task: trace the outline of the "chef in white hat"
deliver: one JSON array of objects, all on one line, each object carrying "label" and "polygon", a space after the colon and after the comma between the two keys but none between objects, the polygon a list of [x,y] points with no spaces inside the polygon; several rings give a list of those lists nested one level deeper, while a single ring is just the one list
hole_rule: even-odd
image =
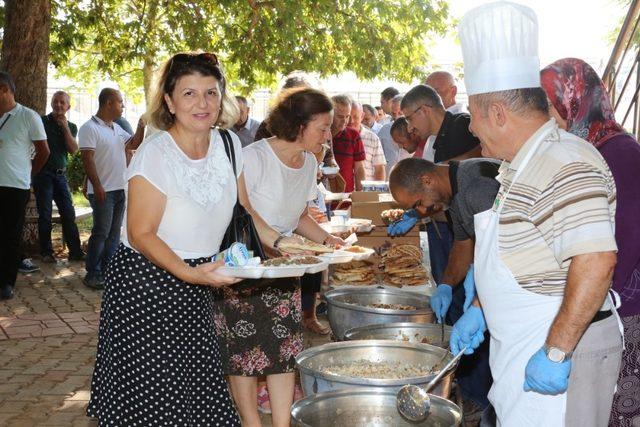
[{"label": "chef in white hat", "polygon": [[510,2],[498,2],[481,6],[466,13],[459,26],[472,131],[481,141],[483,155],[504,160],[497,178],[501,186],[492,209],[475,215],[475,279],[478,298],[454,326],[451,337],[452,352],[468,346],[467,354],[478,346],[487,327],[491,335],[490,364],[494,382],[488,398],[495,408],[499,426],[607,426],[619,368],[622,340],[614,300],[609,293],[617,250],[614,234],[616,195],[614,180],[603,159],[591,144],[561,130],[549,115],[547,97],[540,87],[537,16],[530,8]]}]

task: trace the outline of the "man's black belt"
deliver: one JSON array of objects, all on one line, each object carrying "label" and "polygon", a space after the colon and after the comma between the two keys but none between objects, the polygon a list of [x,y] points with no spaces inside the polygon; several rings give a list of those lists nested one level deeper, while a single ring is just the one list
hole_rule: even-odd
[{"label": "man's black belt", "polygon": [[43,170],[45,170],[48,172],[58,175],[63,175],[66,173],[66,169],[56,169],[47,167]]},{"label": "man's black belt", "polygon": [[605,319],[611,316],[613,311],[609,310],[607,311],[598,311],[593,318],[590,323],[591,324],[592,324]]}]

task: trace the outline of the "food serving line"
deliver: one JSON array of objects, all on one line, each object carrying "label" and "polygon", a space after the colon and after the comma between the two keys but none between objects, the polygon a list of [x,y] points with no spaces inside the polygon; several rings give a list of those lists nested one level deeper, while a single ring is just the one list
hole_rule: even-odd
[{"label": "food serving line", "polygon": [[[306,240],[302,250],[316,252],[315,256],[304,255],[265,261],[258,265],[239,267],[223,267],[228,275],[253,279],[264,278],[293,277],[328,270],[328,287],[324,293],[333,342],[309,348],[296,357],[304,397],[292,406],[293,425],[301,426],[461,426],[462,417],[461,408],[449,400],[457,360],[428,394],[430,403],[427,420],[413,423],[399,413],[396,396],[403,386],[414,385],[423,388],[455,357],[449,351],[450,326],[435,325],[428,299],[434,287],[418,230],[407,233],[407,237],[391,238],[386,235],[386,227],[398,213],[397,208],[384,192],[372,191],[367,194],[351,194],[329,195],[328,200],[347,200],[351,205],[350,209],[333,211],[332,221],[323,225],[327,231],[347,239],[352,245],[345,248],[331,249]],[[354,212],[361,214],[356,219],[351,216]],[[417,408],[421,403],[412,404]]]}]

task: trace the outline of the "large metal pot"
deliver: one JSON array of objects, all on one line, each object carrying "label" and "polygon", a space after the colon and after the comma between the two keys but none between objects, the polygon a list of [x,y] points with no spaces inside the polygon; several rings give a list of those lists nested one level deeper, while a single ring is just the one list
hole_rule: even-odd
[{"label": "large metal pot", "polygon": [[[453,356],[449,351],[432,345],[395,341],[373,340],[360,340],[356,341],[330,343],[308,349],[300,353],[295,359],[299,369],[302,387],[306,396],[317,393],[349,388],[374,387],[388,390],[397,391],[406,384],[427,385]],[[336,365],[341,365],[362,360],[377,363],[381,362],[400,363],[404,365],[421,365],[428,369],[434,368],[432,373],[420,377],[396,379],[379,379],[350,377],[332,374],[325,372],[327,368]],[[445,398],[449,396],[454,370],[447,374],[431,392]]]},{"label": "large metal pot", "polygon": [[[429,297],[414,293],[388,289],[338,289],[327,292],[325,296],[327,303],[327,311],[330,324],[333,334],[338,340],[342,340],[346,331],[352,328],[375,324],[395,323],[400,322],[425,323],[431,323],[433,319],[433,313],[430,307]],[[408,305],[418,308],[415,310],[398,310],[374,308],[366,306],[375,303]]]},{"label": "large metal pot", "polygon": [[461,411],[459,407],[451,402],[438,396],[431,395],[431,413],[428,419],[421,423],[413,423],[406,420],[399,414],[396,408],[396,395],[395,391],[373,388],[360,388],[355,389],[336,391],[314,395],[298,401],[292,406],[292,425],[298,427],[409,427],[413,426],[444,427],[452,427],[461,425]]},{"label": "large metal pot", "polygon": [[351,329],[345,332],[344,339],[348,341],[353,340],[362,340],[366,339],[387,340],[430,344],[447,349],[449,348],[449,340],[452,328],[449,326],[444,326],[444,342],[442,339],[442,326],[437,324],[408,323],[397,323],[370,325]]}]

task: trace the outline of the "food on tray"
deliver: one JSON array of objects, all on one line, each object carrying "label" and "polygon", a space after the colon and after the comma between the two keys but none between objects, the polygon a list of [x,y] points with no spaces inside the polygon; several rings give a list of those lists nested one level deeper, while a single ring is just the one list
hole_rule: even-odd
[{"label": "food on tray", "polygon": [[264,261],[262,265],[266,267],[291,266],[308,265],[321,263],[323,261],[318,258],[310,256],[304,257],[298,257],[294,258],[282,257],[275,258]]},{"label": "food on tray", "polygon": [[334,252],[334,249],[325,245],[318,243],[312,241],[303,237],[299,236],[301,240],[300,242],[289,242],[283,241],[278,245],[278,249],[280,249],[286,252],[305,252],[326,253],[330,253]]},{"label": "food on tray", "polygon": [[372,224],[372,220],[368,219],[356,218],[350,218],[349,221],[349,225],[359,227],[367,226],[371,226]]},{"label": "food on tray", "polygon": [[388,225],[402,218],[403,215],[405,211],[402,209],[389,209],[381,212],[381,217],[384,223]]},{"label": "food on tray", "polygon": [[431,340],[427,337],[423,336],[422,337],[420,333],[415,333],[413,337],[413,339],[411,339],[411,337],[400,331],[398,334],[399,338],[403,341],[407,341],[406,342],[410,341],[423,343],[427,344],[431,344]]},{"label": "food on tray", "polygon": [[340,264],[336,266],[332,278],[333,284],[369,285],[376,284],[376,275],[375,266],[373,263],[366,261],[351,261],[351,262]]},{"label": "food on tray", "polygon": [[417,310],[416,306],[407,305],[391,303],[392,304],[386,303],[375,303],[365,304],[357,302],[351,301],[344,301],[349,304],[372,308],[380,309],[401,310]]},{"label": "food on tray", "polygon": [[320,367],[320,371],[327,374],[356,378],[387,379],[397,379],[423,377],[433,373],[432,369],[422,365],[409,364],[405,362],[394,362],[390,361],[374,362],[364,359],[333,365],[325,367]]},{"label": "food on tray", "polygon": [[417,310],[417,307],[409,305],[398,304],[376,303],[371,303],[373,304],[368,304],[367,307],[382,309],[401,310]]},{"label": "food on tray", "polygon": [[396,286],[412,286],[421,285],[428,281],[427,272],[422,263],[422,252],[417,246],[409,244],[393,244],[387,251],[382,254],[379,268],[384,272],[384,283]]},{"label": "food on tray", "polygon": [[293,260],[299,264],[306,265],[308,265],[317,264],[322,262],[322,260],[316,257],[310,256],[307,256],[303,257],[298,257]]},{"label": "food on tray", "polygon": [[367,251],[367,249],[360,246],[357,246],[355,245],[350,247],[344,248],[342,250],[354,253],[366,253]]}]

